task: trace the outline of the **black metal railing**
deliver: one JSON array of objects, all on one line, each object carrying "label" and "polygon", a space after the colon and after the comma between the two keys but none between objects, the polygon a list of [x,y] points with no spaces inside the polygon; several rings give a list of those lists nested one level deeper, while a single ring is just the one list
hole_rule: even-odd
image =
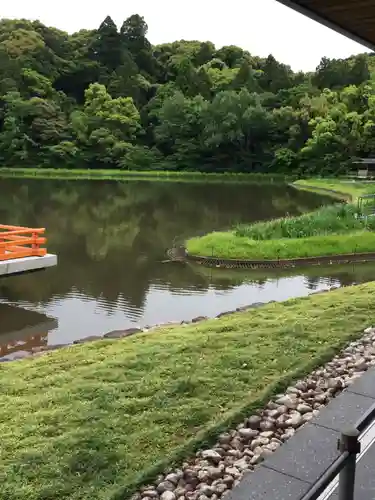
[{"label": "black metal railing", "polygon": [[305,495],[301,500],[317,500],[320,495],[327,489],[335,478],[339,475],[338,488],[338,500],[354,500],[357,455],[360,453],[361,449],[360,437],[363,433],[375,419],[375,404],[366,411],[366,412],[358,421],[354,426],[343,431],[338,442],[338,449],[341,453],[335,461]]}]

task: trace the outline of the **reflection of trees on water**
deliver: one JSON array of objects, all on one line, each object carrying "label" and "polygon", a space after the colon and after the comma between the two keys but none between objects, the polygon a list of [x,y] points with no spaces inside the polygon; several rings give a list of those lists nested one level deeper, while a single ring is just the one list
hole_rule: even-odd
[{"label": "reflection of trees on water", "polygon": [[[165,257],[165,251],[176,237],[182,239],[213,230],[228,228],[237,223],[283,216],[287,213],[293,214],[312,209],[318,205],[322,199],[311,193],[303,192],[277,185],[163,183],[159,182],[91,182],[3,180],[0,187],[0,222],[9,224],[47,227],[49,250],[57,253],[59,257],[59,266],[44,273],[5,280],[0,283],[0,294],[10,300],[22,299],[32,302],[48,303],[51,298],[64,297],[74,289],[83,294],[104,301],[109,311],[121,296],[133,307],[142,309],[149,286],[156,282],[161,282],[172,291],[194,288],[205,292],[211,283],[206,277],[196,273],[189,266],[160,263]],[[229,280],[224,283],[219,280],[215,285],[227,290],[236,284]]]},{"label": "reflection of trees on water", "polygon": [[[306,286],[308,290],[312,290],[313,291],[318,289],[318,288],[321,283],[321,278],[319,277],[305,277],[304,281]],[[326,283],[328,284],[327,280]]]}]

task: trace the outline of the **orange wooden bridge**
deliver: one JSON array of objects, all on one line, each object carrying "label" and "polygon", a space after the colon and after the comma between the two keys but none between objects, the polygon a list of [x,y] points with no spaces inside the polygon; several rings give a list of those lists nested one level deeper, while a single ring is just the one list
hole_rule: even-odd
[{"label": "orange wooden bridge", "polygon": [[23,273],[47,268],[57,264],[57,256],[48,253],[45,245],[47,240],[44,236],[45,232],[45,228],[32,228],[4,225],[0,225],[0,277],[3,276]]}]

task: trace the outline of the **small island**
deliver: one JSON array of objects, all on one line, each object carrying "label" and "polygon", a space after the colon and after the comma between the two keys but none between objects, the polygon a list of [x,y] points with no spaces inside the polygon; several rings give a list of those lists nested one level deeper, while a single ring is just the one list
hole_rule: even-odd
[{"label": "small island", "polygon": [[306,259],[320,257],[341,256],[364,253],[373,253],[375,248],[375,218],[371,216],[374,200],[370,197],[362,204],[357,203],[361,197],[375,193],[375,185],[371,183],[337,180],[308,179],[297,181],[293,184],[296,188],[328,193],[336,197],[345,199],[347,203],[338,203],[323,207],[313,212],[300,215],[246,225],[238,225],[231,230],[223,232],[216,232],[187,240],[186,247],[190,257],[209,257],[211,264],[215,259],[241,261],[273,261],[292,259]]}]

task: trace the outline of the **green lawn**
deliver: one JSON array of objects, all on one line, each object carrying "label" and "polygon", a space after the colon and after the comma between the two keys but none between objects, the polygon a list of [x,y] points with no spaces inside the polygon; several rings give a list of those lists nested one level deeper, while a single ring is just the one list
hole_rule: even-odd
[{"label": "green lawn", "polygon": [[187,243],[187,248],[190,254],[200,256],[209,256],[226,259],[262,260],[287,259],[324,256],[365,252],[375,252],[375,232],[359,231],[346,234],[339,234],[300,238],[288,238],[258,241],[247,237],[239,236],[234,232],[218,232],[210,233],[204,236],[190,239]]},{"label": "green lawn", "polygon": [[43,499],[98,500],[127,497],[133,489],[164,464],[193,451],[195,445],[239,418],[245,412],[264,403],[272,391],[278,390],[319,363],[330,358],[333,353],[375,321],[375,284],[371,283],[325,294],[268,305],[263,308],[187,327],[176,327],[117,341],[105,341],[59,350],[38,358],[1,365],[0,431],[1,435],[0,500],[39,500]]}]

